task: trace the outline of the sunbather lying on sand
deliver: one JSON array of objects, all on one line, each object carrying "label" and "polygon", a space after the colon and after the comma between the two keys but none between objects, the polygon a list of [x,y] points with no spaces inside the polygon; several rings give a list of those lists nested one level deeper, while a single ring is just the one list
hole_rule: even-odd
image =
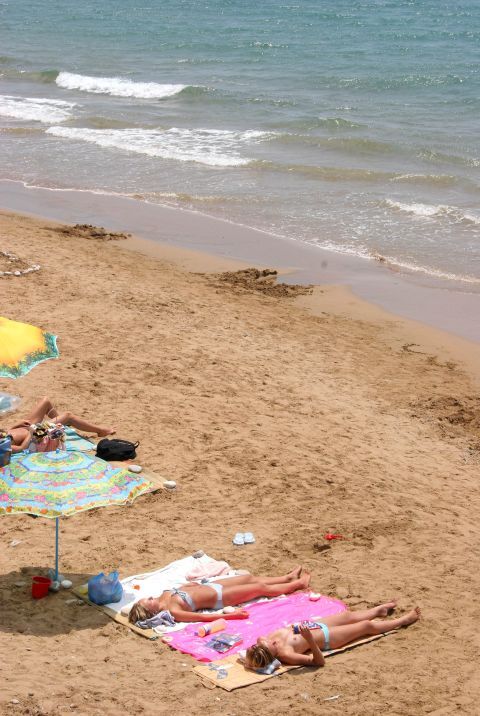
[{"label": "sunbather lying on sand", "polygon": [[353,612],[347,611],[327,617],[317,622],[306,622],[277,630],[264,637],[259,637],[256,644],[247,649],[245,663],[248,669],[262,669],[266,668],[276,659],[287,665],[324,666],[325,660],[322,652],[340,648],[357,640],[365,637],[382,634],[416,622],[420,616],[420,609],[417,607],[401,617],[387,621],[382,620],[371,621],[391,614],[397,603],[393,601],[378,606],[372,609]]},{"label": "sunbather lying on sand", "polygon": [[[226,606],[234,606],[259,597],[273,597],[307,588],[310,580],[310,574],[302,571],[302,567],[298,567],[290,573],[279,577],[257,577],[250,574],[216,580],[207,584],[189,583],[183,584],[179,588],[165,591],[158,597],[150,597],[141,599],[133,605],[129,613],[129,621],[134,624],[149,618],[166,609],[176,620],[182,622],[208,622],[218,619],[218,614],[209,614],[199,613],[195,610],[210,609],[218,610]],[[237,619],[248,618],[248,612],[244,609],[237,609],[221,616],[226,619]]]},{"label": "sunbather lying on sand", "polygon": [[58,412],[49,399],[46,397],[40,400],[24,421],[19,422],[5,431],[12,437],[12,452],[17,453],[27,449],[31,439],[30,425],[41,422],[45,419],[88,432],[96,433],[98,436],[103,437],[115,433],[114,429],[96,425],[76,416],[69,412],[58,413]]}]

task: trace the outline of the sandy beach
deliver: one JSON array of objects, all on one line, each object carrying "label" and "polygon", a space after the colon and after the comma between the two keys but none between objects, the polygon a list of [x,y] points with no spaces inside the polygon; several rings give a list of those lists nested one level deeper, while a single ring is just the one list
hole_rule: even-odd
[{"label": "sandy beach", "polygon": [[[177,490],[140,497],[132,506],[84,512],[61,523],[61,571],[77,585],[97,572],[118,569],[123,577],[153,569],[199,549],[255,574],[283,573],[299,563],[312,572],[312,588],[360,609],[396,597],[401,611],[420,605],[422,621],[392,636],[330,659],[324,669],[303,669],[232,693],[204,688],[192,671],[193,659],[138,636],[87,605],[68,604],[66,591],[35,602],[30,597],[31,576],[50,567],[55,543],[53,522],[9,515],[0,520],[0,713],[37,715],[192,714],[237,716],[241,714],[444,715],[478,713],[478,600],[480,420],[478,345],[405,320],[358,300],[343,287],[328,285],[313,290],[279,287],[236,273],[247,265],[159,245],[148,247],[135,239],[107,241],[64,231],[55,222],[2,211],[0,215],[0,249],[13,251],[25,264],[39,263],[42,270],[23,276],[0,276],[1,315],[42,326],[59,337],[60,360],[45,362],[17,381],[0,380],[0,389],[19,395],[23,401],[18,413],[4,419],[7,424],[22,416],[40,396],[49,395],[58,406],[116,428],[119,437],[140,441],[138,462],[179,484]],[[254,532],[256,544],[239,548],[230,541],[237,530]],[[322,538],[326,532],[341,533],[346,539],[329,543]],[[257,268],[277,268],[273,260]]]}]

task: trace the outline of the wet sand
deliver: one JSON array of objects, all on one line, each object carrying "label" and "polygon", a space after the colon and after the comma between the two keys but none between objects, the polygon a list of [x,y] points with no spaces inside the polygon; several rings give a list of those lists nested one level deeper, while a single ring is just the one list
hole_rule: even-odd
[{"label": "wet sand", "polygon": [[400,273],[379,262],[363,260],[349,255],[342,255],[298,242],[271,236],[266,233],[190,211],[152,204],[117,195],[93,193],[88,191],[58,190],[28,187],[19,182],[0,180],[0,206],[6,209],[72,223],[87,223],[104,226],[112,230],[129,232],[138,237],[172,247],[191,250],[224,259],[232,259],[251,265],[275,266],[290,272],[289,280],[295,283],[340,285],[350,288],[355,295],[396,315],[423,323],[480,344],[480,294],[457,289],[453,283],[436,281],[430,278]]}]

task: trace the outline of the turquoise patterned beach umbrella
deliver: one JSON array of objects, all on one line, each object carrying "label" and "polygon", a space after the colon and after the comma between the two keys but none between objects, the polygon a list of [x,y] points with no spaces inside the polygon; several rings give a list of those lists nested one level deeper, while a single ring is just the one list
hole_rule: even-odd
[{"label": "turquoise patterned beach umbrella", "polygon": [[140,475],[132,473],[123,468],[115,467],[100,459],[78,451],[74,452],[57,451],[55,452],[22,454],[8,465],[0,470],[0,515],[22,513],[56,519],[56,556],[55,579],[58,575],[58,537],[59,517],[71,515],[98,507],[124,504],[152,489],[152,484]]}]

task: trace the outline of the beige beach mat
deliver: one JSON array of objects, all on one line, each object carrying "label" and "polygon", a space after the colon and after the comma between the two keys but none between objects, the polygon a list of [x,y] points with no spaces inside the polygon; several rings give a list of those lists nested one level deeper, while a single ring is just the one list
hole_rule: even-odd
[{"label": "beige beach mat", "polygon": [[[272,674],[259,674],[253,671],[246,669],[236,654],[229,657],[207,664],[198,665],[193,667],[194,673],[198,676],[205,687],[211,689],[218,687],[228,691],[232,691],[236,689],[252,685],[283,674],[288,671],[301,668],[307,668],[300,666],[281,666]],[[339,649],[332,650],[324,654],[326,658],[360,646],[370,642],[390,635],[396,633],[396,630],[384,634],[376,635],[362,639],[347,645]],[[222,678],[217,678],[221,667],[224,674]]]}]

